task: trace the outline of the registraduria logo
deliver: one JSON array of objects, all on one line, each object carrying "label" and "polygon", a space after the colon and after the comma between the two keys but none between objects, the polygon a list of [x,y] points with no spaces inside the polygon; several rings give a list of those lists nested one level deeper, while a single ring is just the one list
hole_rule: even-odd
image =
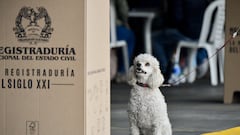
[{"label": "registraduria logo", "polygon": [[15,22],[15,26],[13,29],[13,30],[15,33],[15,35],[19,42],[27,42],[31,44],[36,44],[40,42],[48,42],[51,37],[53,30],[52,26],[51,28],[52,21],[51,23],[51,19],[47,11],[44,7],[37,7],[36,10],[34,8],[28,7],[22,7],[19,12],[16,18]]}]

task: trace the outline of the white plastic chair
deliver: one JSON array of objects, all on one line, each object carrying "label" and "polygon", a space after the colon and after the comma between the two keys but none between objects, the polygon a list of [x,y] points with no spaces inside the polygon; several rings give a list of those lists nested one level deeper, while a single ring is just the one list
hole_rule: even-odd
[{"label": "white plastic chair", "polygon": [[115,7],[113,3],[110,3],[110,33],[111,39],[110,46],[111,50],[113,48],[117,48],[121,47],[122,49],[123,54],[124,66],[126,73],[127,73],[129,67],[128,52],[127,45],[126,41],[122,40],[117,40],[116,31],[116,12]]},{"label": "white plastic chair", "polygon": [[[181,48],[189,48],[188,56],[187,60],[188,66],[188,68],[190,72],[187,81],[190,83],[194,82],[194,81],[196,77],[196,72],[192,72],[196,69],[196,61],[197,49],[200,48],[205,48],[207,51],[209,59],[210,74],[211,80],[211,84],[215,86],[216,85],[218,84],[218,66],[219,68],[220,80],[223,84],[224,78],[223,74],[224,68],[224,54],[223,50],[219,52],[216,56],[212,57],[217,51],[224,42],[224,35],[225,13],[225,0],[214,0],[206,9],[204,15],[203,22],[200,35],[199,40],[195,42],[191,41],[180,41],[178,44],[175,57],[176,63],[179,63],[180,55]],[[211,25],[213,21],[213,25],[211,27]],[[219,60],[218,62],[216,61]]]},{"label": "white plastic chair", "polygon": [[129,13],[129,17],[140,18],[144,18],[146,19],[144,25],[144,38],[145,52],[151,54],[152,54],[152,44],[151,37],[152,29],[151,31],[152,26],[152,22],[156,15],[155,12],[147,11],[130,11]]}]

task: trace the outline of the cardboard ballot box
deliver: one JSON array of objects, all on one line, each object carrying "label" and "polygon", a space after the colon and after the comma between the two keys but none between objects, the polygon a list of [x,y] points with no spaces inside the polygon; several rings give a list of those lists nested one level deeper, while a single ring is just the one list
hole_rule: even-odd
[{"label": "cardboard ballot box", "polygon": [[[232,103],[233,101],[234,93],[239,92],[240,92],[240,70],[239,72],[240,66],[240,34],[238,31],[238,35],[230,43],[226,45],[225,52],[225,79],[224,98],[224,103]],[[240,7],[239,9],[240,1],[238,0],[226,0],[226,30],[225,28],[226,34],[225,33],[226,38],[226,42],[228,40],[233,33],[237,31],[240,26],[240,15],[239,17]]]},{"label": "cardboard ballot box", "polygon": [[0,90],[0,135],[110,135],[110,106],[109,55],[109,0],[20,0],[1,0],[0,3]]}]

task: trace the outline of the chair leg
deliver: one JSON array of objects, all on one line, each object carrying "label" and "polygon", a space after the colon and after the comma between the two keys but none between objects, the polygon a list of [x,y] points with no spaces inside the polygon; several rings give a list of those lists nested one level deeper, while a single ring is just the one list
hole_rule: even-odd
[{"label": "chair leg", "polygon": [[219,62],[218,60],[219,64],[218,62],[219,69],[220,81],[222,83],[224,83],[224,50],[222,50],[219,54],[219,60],[218,58]]},{"label": "chair leg", "polygon": [[179,63],[180,59],[181,47],[179,44],[176,50],[176,52],[174,58],[174,63]]},{"label": "chair leg", "polygon": [[188,77],[187,79],[189,83],[193,83],[195,81],[196,77],[196,63],[197,49],[195,48],[191,49],[189,49],[190,53],[189,51],[188,61],[187,59],[188,63],[188,68],[189,66],[188,73]]},{"label": "chair leg", "polygon": [[[218,79],[217,70],[218,72],[217,67],[217,58],[215,55],[213,58],[212,56],[209,60],[210,73],[211,79],[211,85],[216,86],[218,83]],[[210,55],[213,53],[211,52],[216,52],[212,50],[214,49],[209,48],[205,48],[207,49],[207,52],[209,57],[213,55]]]},{"label": "chair leg", "polygon": [[122,47],[123,51],[122,49],[123,53],[124,65],[124,66],[126,73],[128,73],[129,63],[128,53],[127,46],[124,46]]},{"label": "chair leg", "polygon": [[209,61],[210,67],[211,79],[211,83],[214,87],[215,86],[218,84],[217,71],[217,59],[218,58],[214,57],[210,59]]}]

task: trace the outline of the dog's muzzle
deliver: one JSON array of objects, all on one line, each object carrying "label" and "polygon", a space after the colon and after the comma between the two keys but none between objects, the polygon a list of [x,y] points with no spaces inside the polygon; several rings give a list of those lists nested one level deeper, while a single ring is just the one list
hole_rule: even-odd
[{"label": "dog's muzzle", "polygon": [[148,73],[144,71],[139,67],[137,67],[135,70],[136,73],[141,73],[145,74]]}]

